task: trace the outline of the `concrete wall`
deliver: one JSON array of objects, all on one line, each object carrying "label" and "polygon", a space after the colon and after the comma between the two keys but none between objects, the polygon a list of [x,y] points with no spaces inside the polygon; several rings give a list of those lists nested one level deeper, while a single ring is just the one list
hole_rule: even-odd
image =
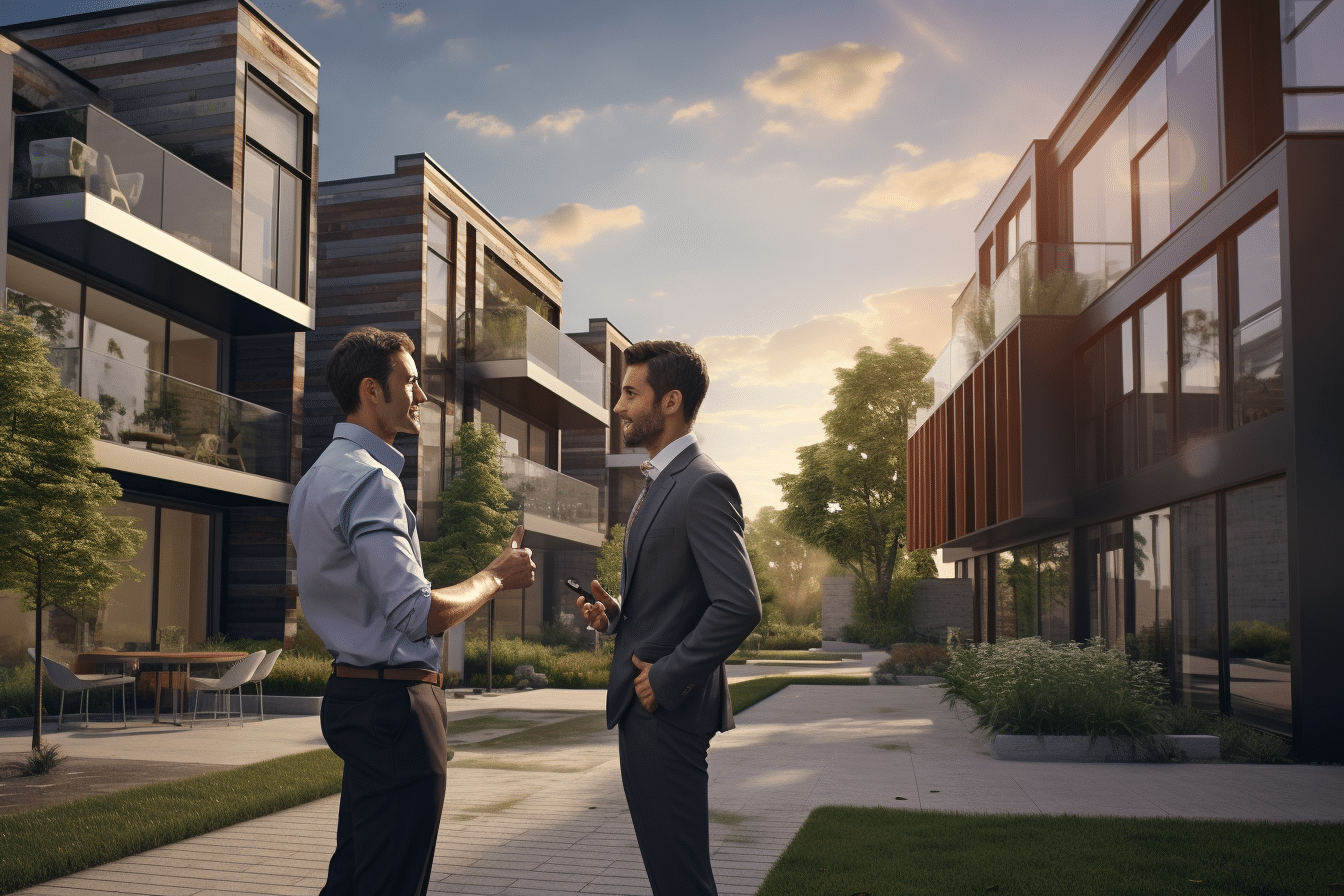
[{"label": "concrete wall", "polygon": [[973,624],[972,613],[974,597],[973,583],[971,579],[948,578],[944,579],[926,578],[916,581],[912,617],[912,626],[919,634],[943,637],[947,628],[956,627],[969,636]]},{"label": "concrete wall", "polygon": [[822,581],[821,622],[823,640],[841,640],[841,629],[851,621],[854,596],[854,579],[850,577],[824,577]]}]

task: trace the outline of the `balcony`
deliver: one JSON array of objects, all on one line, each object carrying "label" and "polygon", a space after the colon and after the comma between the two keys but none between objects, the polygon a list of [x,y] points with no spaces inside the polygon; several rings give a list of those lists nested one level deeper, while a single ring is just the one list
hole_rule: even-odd
[{"label": "balcony", "polygon": [[466,340],[466,375],[484,389],[545,422],[559,428],[595,429],[609,426],[609,416],[604,406],[603,386],[605,371],[603,363],[528,307],[513,306],[464,312],[457,328]]},{"label": "balcony", "polygon": [[[605,541],[600,524],[600,493],[598,488],[523,457],[501,453],[502,481],[512,496],[511,506],[521,512],[521,521],[527,530],[527,545],[535,547],[573,548],[575,542],[594,547]],[[446,465],[451,474],[457,471],[456,461],[450,456]]]},{"label": "balcony", "polygon": [[[76,348],[53,349],[49,356],[64,386],[99,405],[100,441],[146,453],[142,458],[122,450],[100,451],[100,460],[110,466],[161,478],[174,478],[198,484],[275,499],[288,489],[290,448],[290,420],[288,416],[165,374],[132,365],[118,358]],[[281,490],[260,484],[251,489],[242,478],[226,475],[226,471],[252,474],[285,483]],[[204,465],[196,471],[180,462]]]},{"label": "balcony", "polygon": [[307,305],[240,271],[241,241],[233,220],[239,201],[233,190],[96,108],[83,106],[60,110],[15,116],[14,173],[10,206],[10,235],[65,261],[225,331],[237,334],[295,331],[313,327],[313,314]]},{"label": "balcony", "polygon": [[988,289],[980,288],[974,277],[953,305],[953,334],[924,380],[934,386],[933,406],[918,410],[909,427],[910,435],[915,432],[992,346],[1023,316],[1076,316],[1127,273],[1133,261],[1131,244],[1111,243],[1048,244],[1031,242],[1023,245]]}]

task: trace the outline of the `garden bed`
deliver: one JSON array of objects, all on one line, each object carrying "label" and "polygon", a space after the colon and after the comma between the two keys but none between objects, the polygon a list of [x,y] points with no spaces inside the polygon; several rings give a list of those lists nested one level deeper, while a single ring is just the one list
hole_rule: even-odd
[{"label": "garden bed", "polygon": [[1206,735],[1173,735],[1157,736],[1155,745],[1142,740],[1128,737],[1099,737],[1060,735],[1017,735],[997,734],[990,737],[990,754],[997,760],[1076,762],[1147,762],[1155,758],[1153,746],[1171,751],[1169,755],[1191,761],[1216,760],[1220,758],[1219,737]]}]

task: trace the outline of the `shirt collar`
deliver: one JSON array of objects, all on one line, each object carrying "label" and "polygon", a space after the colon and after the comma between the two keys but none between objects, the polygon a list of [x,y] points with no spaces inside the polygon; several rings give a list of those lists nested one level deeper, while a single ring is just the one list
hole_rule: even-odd
[{"label": "shirt collar", "polygon": [[400,477],[405,461],[405,456],[369,430],[357,424],[346,422],[338,422],[334,429],[333,438],[343,438],[353,442],[368,452],[373,458],[392,472],[394,476]]},{"label": "shirt collar", "polygon": [[671,462],[688,447],[697,443],[697,439],[693,431],[667,444],[650,462],[654,468],[646,475],[651,480],[656,479]]}]

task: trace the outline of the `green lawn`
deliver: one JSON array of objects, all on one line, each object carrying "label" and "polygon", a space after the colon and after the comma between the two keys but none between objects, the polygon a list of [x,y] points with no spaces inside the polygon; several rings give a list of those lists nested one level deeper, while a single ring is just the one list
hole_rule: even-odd
[{"label": "green lawn", "polygon": [[330,750],[320,749],[180,781],[152,784],[117,793],[89,797],[56,806],[0,817],[0,893],[8,893],[48,880],[295,806],[340,792],[343,763]]},{"label": "green lawn", "polygon": [[814,811],[767,877],[757,896],[809,896],[864,893],[876,896],[947,896],[993,892],[1037,896],[1164,896],[1168,894],[1296,896],[1344,891],[1344,824],[1294,824],[1063,816],[973,815],[876,808],[823,807]]},{"label": "green lawn", "polygon": [[730,683],[729,688],[732,704],[732,710],[735,715],[792,684],[821,685],[869,685],[867,677],[835,675],[790,676],[776,675],[740,681]]}]

